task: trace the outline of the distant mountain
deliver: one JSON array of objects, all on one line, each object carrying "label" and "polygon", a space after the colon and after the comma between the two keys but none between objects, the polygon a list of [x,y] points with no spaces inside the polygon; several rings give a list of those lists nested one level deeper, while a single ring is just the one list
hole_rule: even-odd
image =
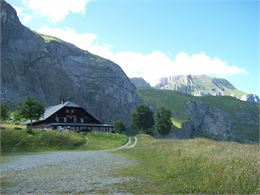
[{"label": "distant mountain", "polygon": [[237,141],[247,143],[259,143],[259,130],[258,115],[259,105],[249,102],[242,101],[232,97],[225,96],[221,97],[211,96],[197,97],[174,91],[150,88],[152,89],[142,89],[138,90],[138,95],[147,103],[153,107],[156,112],[157,107],[163,106],[172,111],[172,121],[175,127],[169,137],[181,138],[204,137],[219,140]]},{"label": "distant mountain", "polygon": [[259,97],[255,95],[251,94],[248,94],[235,88],[230,82],[225,79],[219,78],[215,78],[204,75],[181,75],[177,76],[173,76],[169,77],[161,78],[159,82],[156,86],[156,88],[163,89],[167,89],[176,91],[188,94],[195,96],[230,96],[235,97],[244,101],[248,101],[253,102],[260,103]]},{"label": "distant mountain", "polygon": [[133,77],[135,78],[130,78],[130,81],[134,84],[136,88],[144,89],[145,88],[151,88],[150,84],[143,79],[144,78],[138,77]]},{"label": "distant mountain", "polygon": [[130,122],[131,113],[135,107],[141,100],[136,93],[136,89],[124,72],[118,65],[108,60],[80,49],[71,44],[54,37],[40,34],[32,31],[21,24],[14,8],[3,0],[1,0],[1,92],[1,100],[15,102],[29,96],[35,97],[44,102],[46,106],[57,105],[61,99],[72,100],[82,106],[97,118],[103,122],[109,123],[115,120],[121,119],[129,124]]}]

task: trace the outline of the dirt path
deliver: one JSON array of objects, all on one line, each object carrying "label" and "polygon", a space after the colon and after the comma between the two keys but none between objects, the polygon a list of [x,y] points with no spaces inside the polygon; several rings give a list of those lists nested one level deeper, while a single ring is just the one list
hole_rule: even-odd
[{"label": "dirt path", "polygon": [[[19,156],[13,161],[1,164],[1,178],[2,182],[1,193],[7,194],[21,193],[19,194],[31,193],[37,194],[54,193],[118,193],[116,186],[117,183],[127,182],[130,178],[119,178],[112,176],[114,171],[119,168],[123,168],[131,165],[136,162],[131,161],[124,156],[119,154],[116,154],[110,151],[88,151],[86,152],[62,152],[40,153]],[[133,145],[133,140],[131,138],[131,143],[125,146],[124,149]]]}]

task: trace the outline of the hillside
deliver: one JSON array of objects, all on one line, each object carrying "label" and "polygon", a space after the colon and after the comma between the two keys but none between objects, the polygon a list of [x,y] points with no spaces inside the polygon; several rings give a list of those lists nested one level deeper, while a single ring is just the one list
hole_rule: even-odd
[{"label": "hillside", "polygon": [[235,88],[228,80],[220,78],[215,78],[204,75],[181,75],[177,76],[174,76],[162,78],[161,77],[160,81],[156,87],[156,88],[163,89],[167,89],[176,91],[196,96],[207,96],[211,95],[216,96],[230,96],[235,97],[242,100],[247,101],[253,102],[260,103],[259,97],[253,94],[248,94]]},{"label": "hillside", "polygon": [[1,1],[1,97],[3,101],[17,102],[26,97],[31,96],[35,97],[44,102],[46,107],[59,104],[61,99],[68,100],[72,100],[82,106],[94,116],[103,122],[110,123],[115,120],[122,120],[129,124],[131,112],[141,100],[136,93],[136,89],[129,79],[120,67],[113,62],[80,49],[73,45],[57,38],[37,33],[32,31],[21,24],[14,8],[4,1]]},{"label": "hillside", "polygon": [[140,89],[151,88],[150,84],[147,82],[142,78],[134,77],[135,78],[130,78],[130,80],[135,86],[135,87],[139,89],[140,87]]},{"label": "hillside", "polygon": [[198,138],[185,140],[165,140],[155,139],[147,135],[139,135],[136,147],[131,150],[119,151],[121,153],[131,157],[139,162],[135,166],[122,169],[117,173],[117,177],[125,177],[138,178],[116,186],[121,193],[136,194],[260,194],[259,184],[260,180],[259,175],[259,162],[260,158],[258,145],[253,145],[225,142],[218,142],[211,140]]},{"label": "hillside", "polygon": [[233,97],[226,96],[222,97],[211,96],[197,97],[169,90],[153,89],[140,89],[138,92],[139,96],[145,101],[153,106],[155,110],[159,106],[164,106],[172,111],[172,119],[175,126],[181,127],[169,136],[173,136],[172,137],[187,138],[200,136],[205,137],[222,140],[230,140],[251,143],[259,142],[259,133],[258,114],[259,104],[241,101]]},{"label": "hillside", "polygon": [[123,145],[128,141],[127,136],[121,134],[117,134],[105,132],[99,132],[79,133],[68,131],[70,132],[50,131],[44,131],[40,129],[33,129],[32,133],[28,133],[25,126],[20,126],[4,124],[1,124],[0,136],[1,150],[1,154],[8,158],[11,154],[25,152],[35,152],[58,151],[66,151],[70,150],[79,151],[98,150],[111,149],[119,147]]}]

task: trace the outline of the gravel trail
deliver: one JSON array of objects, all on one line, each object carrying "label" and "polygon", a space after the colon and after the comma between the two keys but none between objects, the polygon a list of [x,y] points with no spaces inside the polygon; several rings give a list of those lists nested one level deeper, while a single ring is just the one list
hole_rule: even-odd
[{"label": "gravel trail", "polygon": [[113,153],[110,151],[87,151],[83,152],[61,152],[39,153],[28,155],[20,155],[14,160],[0,165],[1,167],[1,179],[2,185],[0,193],[5,194],[13,194],[17,193],[21,194],[34,193],[32,194],[60,193],[85,193],[89,194],[94,193],[119,193],[116,188],[116,184],[129,181],[132,178],[118,178],[112,175],[114,170],[118,168],[123,168],[131,165],[135,162],[122,155]]}]

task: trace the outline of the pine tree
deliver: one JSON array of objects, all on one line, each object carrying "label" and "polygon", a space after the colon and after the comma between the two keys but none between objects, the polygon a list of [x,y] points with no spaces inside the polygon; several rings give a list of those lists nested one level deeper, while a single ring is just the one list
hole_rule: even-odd
[{"label": "pine tree", "polygon": [[155,125],[156,129],[160,134],[165,135],[169,134],[169,133],[171,130],[172,125],[171,118],[171,111],[163,107],[160,107],[157,112],[155,118]]}]

